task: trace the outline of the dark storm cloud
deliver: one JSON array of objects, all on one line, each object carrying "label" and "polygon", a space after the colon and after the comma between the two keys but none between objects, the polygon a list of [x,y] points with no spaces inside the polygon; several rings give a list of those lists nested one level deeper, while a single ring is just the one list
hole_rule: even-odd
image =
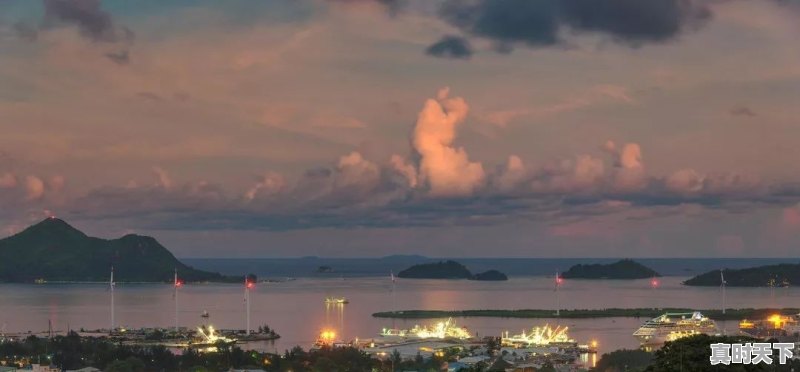
[{"label": "dark storm cloud", "polygon": [[103,10],[101,0],[44,0],[45,12],[45,23],[61,22],[76,25],[84,36],[93,41],[100,42],[130,42],[133,38],[133,32],[124,27],[115,26],[112,16],[107,12]]},{"label": "dark storm cloud", "polygon": [[444,20],[471,35],[489,39],[497,43],[496,50],[507,52],[517,43],[534,47],[551,46],[564,42],[562,28],[578,33],[589,32],[609,35],[616,41],[634,46],[647,42],[659,42],[672,39],[685,29],[698,26],[711,16],[710,9],[694,0],[446,0],[440,10],[440,15]]},{"label": "dark storm cloud", "polygon": [[444,37],[426,49],[426,54],[440,58],[461,59],[467,59],[471,58],[473,51],[469,41],[462,37],[456,36],[444,36]]}]

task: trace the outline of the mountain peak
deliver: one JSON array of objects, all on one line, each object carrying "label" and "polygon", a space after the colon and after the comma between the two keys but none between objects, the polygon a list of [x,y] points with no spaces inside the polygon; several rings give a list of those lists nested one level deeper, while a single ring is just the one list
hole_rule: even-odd
[{"label": "mountain peak", "polygon": [[54,235],[64,235],[86,237],[84,233],[70,225],[64,220],[52,216],[43,220],[38,223],[27,228],[21,233],[33,233],[40,234],[42,233]]}]

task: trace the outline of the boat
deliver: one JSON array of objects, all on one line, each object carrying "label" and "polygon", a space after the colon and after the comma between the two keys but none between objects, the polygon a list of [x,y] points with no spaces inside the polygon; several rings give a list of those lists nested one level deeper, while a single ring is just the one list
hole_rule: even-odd
[{"label": "boat", "polygon": [[348,304],[349,302],[346,298],[342,297],[326,297],[325,302],[327,304]]},{"label": "boat", "polygon": [[392,329],[388,329],[384,328],[380,333],[381,336],[389,338],[396,337],[406,339],[469,339],[473,337],[466,328],[457,326],[455,322],[451,317],[445,321],[441,321],[429,326],[424,326],[416,325],[412,328],[408,330]]},{"label": "boat", "polygon": [[508,330],[501,338],[501,345],[505,346],[522,347],[540,346],[563,345],[569,345],[576,344],[575,340],[571,339],[567,333],[568,327],[557,326],[553,328],[546,324],[545,326],[532,328],[531,332],[527,333],[523,330],[522,334],[514,335],[509,335]]},{"label": "boat", "polygon": [[210,317],[210,313],[209,315],[208,311],[204,310],[201,314],[201,317],[204,318],[208,318]]},{"label": "boat", "polygon": [[800,332],[800,314],[788,316],[778,314],[774,314],[765,319],[757,321],[753,321],[745,319],[739,323],[739,331],[743,334],[752,337],[764,339],[775,337],[793,335]]},{"label": "boat", "polygon": [[661,344],[665,342],[672,341],[685,337],[701,334],[715,334],[719,332],[714,321],[706,317],[696,310],[695,312],[679,313],[666,313],[647,321],[638,329],[632,334],[640,341],[642,345],[648,345]]}]

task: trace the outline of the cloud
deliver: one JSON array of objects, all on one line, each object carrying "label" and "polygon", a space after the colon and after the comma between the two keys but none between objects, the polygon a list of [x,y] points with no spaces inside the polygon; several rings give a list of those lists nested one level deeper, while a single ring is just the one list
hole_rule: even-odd
[{"label": "cloud", "polygon": [[614,156],[614,177],[613,186],[614,190],[621,192],[635,192],[644,189],[649,181],[645,173],[644,166],[642,159],[642,153],[640,145],[635,143],[627,143],[618,149],[614,142],[609,140],[605,144],[605,150]]},{"label": "cloud", "polygon": [[249,201],[256,199],[261,199],[273,196],[283,191],[286,187],[286,182],[284,178],[281,174],[274,172],[270,172],[257,178],[256,184],[246,191],[244,198]]},{"label": "cloud", "polygon": [[734,116],[747,117],[753,117],[757,116],[757,114],[747,106],[738,105],[734,107],[729,111],[730,115]]},{"label": "cloud", "polygon": [[95,42],[107,42],[111,43],[122,42],[131,42],[134,36],[132,31],[126,28],[115,25],[112,16],[107,12],[102,9],[102,4],[101,0],[44,0],[45,14],[45,22],[52,24],[60,22],[75,25],[77,26],[83,36]]},{"label": "cloud", "polygon": [[105,56],[111,61],[121,65],[127,65],[130,61],[130,55],[128,50],[121,50],[123,51],[105,53]]},{"label": "cloud", "polygon": [[704,177],[694,170],[692,169],[684,169],[675,172],[668,176],[666,180],[666,185],[667,189],[673,192],[684,194],[694,194],[700,192],[703,188]]},{"label": "cloud", "polygon": [[439,91],[437,99],[428,99],[418,117],[413,136],[413,146],[420,156],[419,172],[421,180],[429,186],[431,195],[438,196],[457,196],[470,195],[484,183],[485,174],[481,163],[470,162],[466,150],[452,146],[456,136],[456,127],[466,119],[469,107],[461,97],[449,98],[449,89],[445,88]]},{"label": "cloud", "polygon": [[174,185],[169,174],[167,171],[160,167],[153,167],[152,170],[157,178],[157,186],[165,189],[169,189]]},{"label": "cloud", "polygon": [[40,178],[36,176],[26,176],[25,180],[26,200],[38,200],[42,198],[44,194],[45,190],[45,185],[44,181]]},{"label": "cloud", "polygon": [[17,178],[13,173],[7,172],[0,175],[0,188],[6,189],[11,188],[13,188],[17,186]]},{"label": "cloud", "polygon": [[662,42],[672,39],[688,28],[700,25],[711,16],[710,10],[702,3],[695,0],[478,0],[446,0],[440,10],[440,15],[444,20],[468,34],[494,41],[496,51],[509,52],[517,43],[533,47],[551,46],[565,43],[563,32],[565,28],[575,33],[598,33],[611,36],[613,40],[627,45],[636,46],[649,42]]},{"label": "cloud", "polygon": [[470,59],[473,54],[472,46],[468,40],[462,37],[456,36],[444,36],[438,41],[430,46],[426,50],[426,54],[436,57],[451,59]]},{"label": "cloud", "polygon": [[522,119],[540,119],[602,105],[621,104],[634,104],[636,101],[627,87],[610,84],[603,84],[590,87],[580,92],[571,95],[555,103],[539,106],[528,106],[521,108],[484,112],[479,114],[479,118],[486,123],[501,127],[506,127],[512,122]]},{"label": "cloud", "polygon": [[412,164],[408,164],[404,158],[396,154],[391,156],[390,162],[392,170],[402,177],[408,187],[413,188],[417,187],[418,183],[417,168]]}]

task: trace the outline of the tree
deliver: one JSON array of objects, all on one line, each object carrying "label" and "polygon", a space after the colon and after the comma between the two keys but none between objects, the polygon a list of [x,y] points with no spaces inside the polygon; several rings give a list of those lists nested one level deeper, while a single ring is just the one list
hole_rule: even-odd
[{"label": "tree", "polygon": [[623,349],[614,351],[601,356],[596,365],[592,370],[594,372],[622,372],[627,371],[631,372],[642,371],[652,363],[655,354],[641,350],[627,350]]},{"label": "tree", "polygon": [[736,343],[759,342],[754,339],[746,337],[720,336],[712,336],[701,334],[668,342],[659,350],[655,354],[654,362],[645,371],[652,372],[702,372],[725,371],[747,372],[774,371],[789,371],[790,365],[745,364],[717,365],[711,366],[709,358],[711,354],[710,344],[717,343]]}]

